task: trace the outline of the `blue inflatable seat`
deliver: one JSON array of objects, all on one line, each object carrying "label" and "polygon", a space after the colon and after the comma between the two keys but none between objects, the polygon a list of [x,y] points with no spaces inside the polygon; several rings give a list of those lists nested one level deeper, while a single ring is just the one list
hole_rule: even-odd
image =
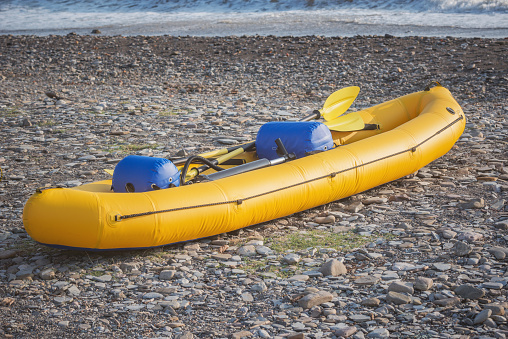
[{"label": "blue inflatable seat", "polygon": [[298,159],[305,156],[310,152],[317,151],[325,151],[333,148],[334,145],[331,133],[327,126],[317,121],[301,122],[269,122],[261,126],[256,137],[256,148],[259,159],[266,158],[270,160],[280,157],[276,152],[277,146],[274,141],[279,137],[289,153],[294,153]]},{"label": "blue inflatable seat", "polygon": [[175,165],[169,160],[164,158],[160,158],[143,156],[129,155],[120,161],[116,166],[113,174],[112,187],[115,192],[145,192],[159,189],[163,189],[175,186],[179,186],[179,171]]}]

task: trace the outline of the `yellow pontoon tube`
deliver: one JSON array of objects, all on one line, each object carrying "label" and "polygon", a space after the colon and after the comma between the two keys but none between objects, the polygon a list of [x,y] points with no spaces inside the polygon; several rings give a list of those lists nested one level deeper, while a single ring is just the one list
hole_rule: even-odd
[{"label": "yellow pontoon tube", "polygon": [[107,180],[70,188],[53,188],[36,192],[25,205],[23,219],[26,230],[33,239],[40,243],[55,247],[94,250],[143,248],[159,246],[211,236],[285,216],[337,200],[394,180],[412,173],[448,152],[463,132],[465,125],[464,112],[446,88],[435,86],[358,112],[366,124],[376,124],[380,129],[349,132],[332,132],[337,148],[273,166],[213,181],[142,193],[115,193],[110,190],[111,181]]}]

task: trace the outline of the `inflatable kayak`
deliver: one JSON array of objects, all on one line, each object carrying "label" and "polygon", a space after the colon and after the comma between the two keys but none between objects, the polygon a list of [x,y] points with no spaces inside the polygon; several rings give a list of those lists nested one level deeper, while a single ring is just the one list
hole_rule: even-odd
[{"label": "inflatable kayak", "polygon": [[[284,161],[260,159],[261,148],[256,139],[256,150],[246,148],[234,156],[240,166],[230,162],[224,173],[257,161],[268,161],[267,166],[214,178],[212,173],[223,173],[213,169],[203,172],[202,181],[191,185],[182,184],[174,185],[179,176],[167,177],[168,188],[155,187],[149,191],[129,191],[129,183],[116,190],[114,180],[105,180],[71,188],[56,188],[40,189],[30,197],[24,208],[23,221],[28,234],[39,243],[58,248],[93,250],[113,250],[155,247],[212,236],[282,217],[347,197],[413,173],[449,151],[464,130],[466,121],[462,109],[446,88],[438,86],[404,96],[355,113],[360,116],[364,124],[376,128],[342,132],[332,131],[333,146],[319,138],[320,150],[289,158],[286,151]],[[125,166],[136,176],[136,166]],[[193,171],[200,165],[193,164],[186,170]],[[120,172],[120,163],[114,171]]]}]

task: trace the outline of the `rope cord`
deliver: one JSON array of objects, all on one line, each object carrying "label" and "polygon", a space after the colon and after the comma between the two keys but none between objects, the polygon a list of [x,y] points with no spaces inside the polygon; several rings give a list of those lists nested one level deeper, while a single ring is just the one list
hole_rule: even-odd
[{"label": "rope cord", "polygon": [[231,203],[241,204],[245,201],[253,199],[295,187],[303,185],[330,177],[332,178],[339,174],[362,167],[400,155],[410,151],[415,152],[420,147],[458,122],[464,119],[463,115],[460,115],[459,117],[426,139],[411,148],[407,149],[364,163],[338,171],[300,182],[273,190],[250,196],[240,199],[189,206],[181,207],[163,210],[146,212],[127,215],[119,215],[115,216],[115,220],[118,221],[131,218],[156,214],[172,212],[220,205],[233,204]]}]

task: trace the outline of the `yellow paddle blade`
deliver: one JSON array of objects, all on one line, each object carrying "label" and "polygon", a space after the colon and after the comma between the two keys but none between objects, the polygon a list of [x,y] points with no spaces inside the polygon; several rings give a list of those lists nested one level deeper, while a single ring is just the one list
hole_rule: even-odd
[{"label": "yellow paddle blade", "polygon": [[347,111],[358,95],[361,89],[357,86],[351,86],[339,90],[333,93],[329,96],[325,102],[323,107],[320,111],[323,117],[326,121],[330,121],[338,117]]},{"label": "yellow paddle blade", "polygon": [[324,124],[329,127],[330,130],[337,131],[354,131],[361,130],[365,127],[365,123],[359,113],[355,112],[352,112],[335,119],[331,121],[325,122]]},{"label": "yellow paddle blade", "polygon": [[105,172],[111,175],[113,175],[114,171],[115,170],[109,169],[104,169]]}]

